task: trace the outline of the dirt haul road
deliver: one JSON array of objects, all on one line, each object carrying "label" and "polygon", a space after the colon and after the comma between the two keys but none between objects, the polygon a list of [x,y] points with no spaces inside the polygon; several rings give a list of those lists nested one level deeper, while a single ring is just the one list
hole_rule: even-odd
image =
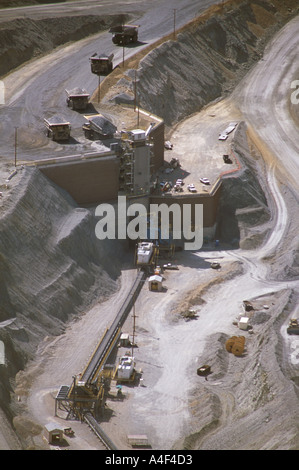
[{"label": "dirt haul road", "polygon": [[[227,117],[227,108],[231,110],[232,121],[240,118],[248,122],[250,133],[266,164],[261,164],[259,176],[264,183],[272,213],[272,229],[265,244],[256,250],[221,251],[221,263],[225,266],[235,260],[241,263],[242,275],[235,266],[237,276],[230,280],[228,273],[223,273],[223,283],[210,288],[193,308],[199,312],[197,321],[183,322],[169,314],[175,304],[177,314],[180,295],[184,298],[184,287],[189,283],[190,291],[202,282],[209,283],[209,273],[201,270],[207,261],[215,258],[215,251],[199,253],[193,259],[192,276],[187,267],[179,274],[166,274],[167,294],[155,294],[159,299],[144,292],[137,303],[140,350],[135,356],[138,364],[143,365],[145,387],[127,391],[130,398],[128,407],[111,405],[117,410],[114,424],[121,428],[121,417],[126,423],[119,444],[125,445],[125,430],[150,433],[152,445],[163,449],[188,447],[206,449],[281,449],[298,448],[296,392],[290,379],[296,377],[298,364],[298,342],[286,334],[287,320],[280,328],[272,324],[258,340],[273,341],[273,347],[261,353],[254,349],[254,341],[246,336],[252,361],[242,368],[237,361],[232,361],[233,370],[226,364],[216,344],[221,335],[212,335],[217,331],[230,335],[237,334],[231,322],[238,317],[243,300],[247,298],[260,298],[260,314],[266,318],[269,305],[273,318],[286,308],[291,290],[294,297],[293,307],[289,307],[289,316],[297,316],[296,306],[299,286],[293,259],[298,248],[298,130],[290,112],[291,83],[297,78],[298,64],[295,59],[298,42],[299,18],[288,24],[269,45],[262,59],[240,84],[230,100],[218,103],[181,124],[176,136],[181,146],[188,150],[187,135],[193,149],[192,131],[195,139],[200,139],[203,153],[206,136],[199,131],[203,116],[217,115],[217,121]],[[208,358],[215,366],[216,376],[194,388],[194,377],[196,366],[205,363]],[[187,256],[177,261],[188,266]],[[259,382],[263,382],[264,392],[259,391]],[[254,332],[258,337],[260,332],[258,324]],[[284,344],[280,344],[277,334],[282,336]],[[219,369],[219,361],[227,374]],[[107,432],[113,428],[107,423]],[[284,404],[286,393],[289,403]],[[259,408],[258,401],[265,405]],[[285,417],[292,408],[292,413]]]},{"label": "dirt haul road", "polygon": [[[1,135],[0,148],[1,161],[4,177],[7,173],[6,164],[13,161],[15,129],[18,126],[18,160],[32,158],[43,158],[48,155],[71,154],[94,148],[86,140],[81,141],[81,126],[84,120],[81,115],[71,114],[75,138],[70,145],[53,147],[44,134],[43,117],[46,112],[54,113],[61,111],[67,115],[69,111],[65,104],[65,88],[82,85],[92,94],[97,85],[97,80],[90,72],[88,58],[95,52],[109,50],[115,52],[115,65],[122,61],[122,50],[113,46],[110,33],[101,33],[75,43],[60,47],[52,53],[41,58],[33,59],[23,66],[3,77],[5,88],[5,106],[0,106],[1,123],[0,128]],[[64,4],[2,10],[1,22],[6,21],[55,18],[58,30],[60,16],[91,15],[128,14],[131,18],[138,19],[141,32],[138,50],[173,30],[173,9],[176,8],[176,26],[180,27],[214,2],[210,1],[193,2],[189,0],[185,1],[160,1],[146,2],[142,0],[133,2],[124,1],[102,2],[100,7],[96,1],[72,2]],[[8,431],[10,425],[3,416],[2,425],[3,433],[0,437],[0,447],[15,449],[20,445]],[[22,31],[22,40],[30,42],[31,29],[24,27]],[[135,47],[126,51],[127,55],[135,53]],[[91,352],[89,345],[86,351],[87,358]],[[76,141],[76,131],[79,137]]]},{"label": "dirt haul road", "polygon": [[[211,246],[196,254],[181,253],[176,259],[181,269],[177,272],[166,272],[165,277],[165,293],[150,293],[146,285],[136,303],[138,348],[135,353],[137,368],[142,368],[144,380],[139,387],[124,387],[124,400],[108,402],[107,419],[101,424],[119,448],[127,449],[126,434],[146,433],[154,449],[180,448],[225,449],[281,449],[298,448],[297,424],[298,417],[296,412],[298,401],[291,378],[296,377],[297,357],[293,339],[285,335],[286,321],[281,328],[274,323],[289,302],[291,290],[295,301],[288,307],[290,317],[297,312],[291,308],[297,303],[299,285],[295,277],[284,272],[293,252],[291,244],[298,229],[298,217],[290,217],[290,212],[296,215],[297,207],[290,205],[296,197],[296,187],[287,176],[289,162],[289,145],[296,145],[292,135],[277,144],[276,133],[282,130],[282,122],[276,119],[271,109],[275,105],[276,87],[281,85],[281,55],[298,36],[298,20],[294,20],[284,28],[269,46],[263,59],[240,85],[231,100],[218,103],[182,124],[180,137],[197,132],[196,119],[200,122],[204,113],[213,114],[217,110],[217,118],[227,118],[227,107],[232,110],[231,119],[240,118],[238,107],[253,129],[251,133],[259,147],[266,161],[260,167],[272,212],[272,231],[265,244],[253,251],[240,250],[216,252]],[[261,320],[253,327],[253,337],[246,335],[248,359],[228,358],[223,349],[223,337],[238,334],[233,322],[239,315],[243,300],[249,298],[253,300]],[[52,406],[36,407],[37,399],[48,397],[43,388],[58,383],[60,357],[56,350],[50,359],[52,367],[50,371],[46,368],[34,385],[30,399],[34,418],[41,421],[50,417],[54,399],[46,402]],[[196,368],[208,360],[214,372],[206,381],[199,379],[195,386]],[[289,98],[289,85],[295,76],[286,74],[289,63],[285,55],[286,86],[279,98],[286,103]],[[185,321],[179,313],[191,305],[198,313],[197,320]],[[209,269],[211,260],[221,261],[222,271],[220,275]],[[259,96],[259,84],[272,82],[271,92]],[[286,117],[283,121],[287,137],[289,126],[293,126],[292,118]],[[78,435],[86,439],[84,428],[76,423]],[[274,319],[272,325],[262,328],[267,317]],[[270,70],[265,65],[268,56],[274,63]],[[127,319],[127,332],[132,331],[132,319]],[[292,175],[296,177],[297,167],[292,165]],[[262,353],[257,342],[265,342]],[[263,97],[263,106],[255,106]],[[264,135],[263,123],[267,123],[267,131]],[[83,322],[90,321],[88,313]],[[281,334],[283,345],[277,337]],[[195,295],[199,285],[202,289]],[[73,347],[71,338],[68,346]],[[186,297],[186,305],[181,304]]]},{"label": "dirt haul road", "polygon": [[[298,233],[297,217],[290,218],[289,202],[297,199],[292,189],[277,182],[274,167],[262,166],[265,175],[264,184],[273,208],[272,233],[264,246],[254,251],[238,250],[215,252],[212,246],[197,254],[182,254],[176,258],[181,267],[179,271],[166,274],[165,285],[167,292],[151,293],[145,287],[137,302],[137,343],[139,347],[135,354],[138,367],[142,367],[144,380],[139,388],[124,387],[124,401],[108,403],[107,420],[102,425],[120,448],[127,448],[126,434],[146,432],[154,449],[168,449],[172,447],[236,449],[247,448],[298,448],[296,437],[298,417],[296,413],[298,402],[290,378],[296,378],[296,366],[291,362],[292,342],[288,337],[283,347],[277,339],[274,320],[287,304],[291,288],[296,299],[299,285],[285,270],[285,260],[291,257],[294,234]],[[48,420],[53,421],[53,397],[61,383],[69,383],[73,373],[81,370],[92,350],[92,341],[82,342],[81,328],[84,328],[84,337],[92,335],[95,323],[100,329],[106,326],[98,323],[98,314],[105,310],[107,322],[114,315],[114,302],[120,301],[131,280],[128,270],[119,296],[87,313],[80,323],[70,328],[63,337],[58,338],[53,342],[49,337],[37,352],[41,362],[31,369],[33,384],[28,403],[31,407],[29,415],[42,426]],[[223,337],[237,333],[232,323],[239,314],[243,299],[262,296],[258,312],[263,319],[269,316],[266,306],[271,307],[270,316],[274,319],[270,329],[261,322],[254,327],[254,336],[246,336],[248,353],[243,359],[228,357],[223,347]],[[76,438],[69,444],[73,449],[102,448],[84,424],[74,423]],[[197,320],[186,321],[179,313],[187,307],[181,304],[185,297],[199,313]],[[205,361],[211,362],[213,373],[206,382],[197,378],[195,369]],[[255,98],[256,91],[246,76],[239,89],[248,99],[249,106]],[[220,260],[222,267],[220,275],[209,269],[211,259]],[[281,33],[279,45],[274,41],[269,51],[276,58],[275,49],[285,42]],[[225,101],[216,108],[211,107],[210,112],[216,109],[221,120],[221,105],[227,113],[227,105]],[[269,128],[276,125],[267,112],[264,118]],[[275,161],[274,154],[261,146],[261,152]],[[252,81],[259,70],[260,63],[251,74]],[[235,100],[236,107],[243,103],[238,95]],[[127,324],[127,331],[132,331],[132,318]],[[288,158],[281,146],[283,161]],[[240,106],[246,118],[247,108]],[[291,373],[290,377],[284,377],[286,369]],[[292,213],[296,215],[296,206],[292,206]],[[257,346],[258,341],[263,345],[263,350]],[[195,295],[198,285],[202,289]],[[284,359],[278,363],[277,356]],[[254,90],[251,101],[250,90]],[[266,112],[269,105],[264,102]],[[285,323],[281,331],[285,334]],[[63,365],[61,357],[66,357]],[[284,170],[282,163],[279,171]]]},{"label": "dirt haul road", "polygon": [[[123,61],[123,48],[113,45],[110,32],[104,32],[58,49],[54,53],[33,61],[4,78],[6,98],[6,106],[0,108],[1,124],[1,135],[0,156],[13,158],[15,127],[18,127],[18,159],[23,160],[83,153],[97,149],[96,144],[92,143],[84,138],[82,129],[85,119],[83,114],[72,112],[66,105],[65,89],[84,88],[92,95],[98,86],[98,77],[90,72],[89,57],[95,53],[114,53],[114,67]],[[95,2],[91,2],[91,9],[82,10],[83,3],[71,2],[69,7],[60,5],[31,7],[27,9],[4,12],[4,18],[14,13],[16,18],[56,18],[59,26],[59,15],[85,14],[112,15],[127,13],[139,26],[139,44],[125,48],[125,59],[174,30],[174,8],[176,12],[176,27],[178,28],[192,19],[214,2],[210,0],[197,2],[172,0],[171,4],[166,0],[149,2],[141,1],[133,2],[106,2],[95,10],[94,6]],[[43,121],[44,117],[50,117],[54,114],[60,114],[72,123],[71,143],[60,145],[54,144],[46,136]]]}]

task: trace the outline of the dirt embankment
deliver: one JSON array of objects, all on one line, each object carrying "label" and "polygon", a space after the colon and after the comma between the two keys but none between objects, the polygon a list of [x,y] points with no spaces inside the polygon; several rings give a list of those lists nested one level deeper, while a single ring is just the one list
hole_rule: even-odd
[{"label": "dirt embankment", "polygon": [[[89,211],[75,207],[69,197],[36,172],[27,172],[20,180],[16,191],[12,191],[8,205],[1,209],[0,266],[0,293],[1,297],[0,316],[0,339],[5,345],[7,367],[0,366],[1,382],[0,403],[8,414],[12,414],[9,404],[10,387],[9,380],[33,356],[37,345],[47,334],[58,335],[63,331],[66,321],[95,299],[99,300],[99,291],[103,298],[116,290],[119,266],[103,261],[109,259],[108,252],[116,259],[115,247],[96,243]],[[141,106],[161,116],[169,126],[192,113],[230,90],[260,56],[267,40],[290,16],[288,9],[297,6],[297,2],[289,0],[280,5],[280,1],[227,1],[223,8],[213,7],[209,13],[178,33],[176,42],[169,39],[145,57],[140,64],[137,87]],[[91,16],[36,21],[22,19],[0,25],[0,74],[4,74],[36,55],[45,53],[64,42],[80,39],[85,36],[108,28],[111,23],[119,21],[119,17],[100,18]],[[252,193],[248,195],[254,217],[255,209],[262,212],[266,222],[269,210],[264,206],[264,196],[258,187],[258,210],[252,196],[257,187],[252,186]],[[127,89],[133,94],[133,82],[126,74]],[[108,100],[120,90],[119,86],[106,96]],[[118,76],[111,74],[106,84]],[[198,445],[197,436],[192,445]],[[127,63],[129,70],[133,63]]]},{"label": "dirt embankment", "polygon": [[289,18],[288,3],[294,6],[295,2],[284,2],[282,7],[281,2],[259,1],[250,1],[229,2],[222,8],[211,7],[211,15],[196,21],[177,35],[177,41],[170,40],[153,51],[141,61],[138,73],[137,87],[141,105],[164,118],[167,124],[172,124],[199,110],[208,103],[232,91],[235,86],[255,62],[260,59],[265,45],[269,39],[282,25]]},{"label": "dirt embankment", "polygon": [[36,20],[28,18],[18,18],[13,21],[5,22],[0,22],[0,76],[4,75],[31,59],[50,52],[57,47],[72,41],[77,41],[86,37],[103,31],[109,29],[111,25],[117,24],[128,20],[127,15],[114,14],[97,16],[96,15],[76,16],[71,16],[59,18],[55,17]]},{"label": "dirt embankment", "polygon": [[[48,3],[50,3],[49,0],[0,0],[0,8],[7,8],[22,7],[34,5],[40,5]],[[66,1],[64,0],[51,0],[51,3],[63,3]]]},{"label": "dirt embankment", "polygon": [[[176,449],[227,450],[241,449],[246,450],[261,449],[298,449],[298,438],[296,420],[290,414],[290,410],[296,409],[298,397],[292,383],[294,372],[287,368],[281,369],[283,361],[283,344],[280,335],[275,333],[278,329],[282,317],[294,307],[296,301],[288,289],[251,300],[254,308],[251,314],[250,322],[253,329],[253,335],[246,335],[245,352],[241,360],[225,350],[225,342],[229,337],[221,332],[210,337],[203,356],[200,363],[208,363],[213,371],[206,381],[202,380],[190,395],[190,409],[192,414],[193,432],[175,445]],[[288,401],[285,400],[286,389],[288,394]]]},{"label": "dirt embankment", "polygon": [[106,95],[106,101],[111,101],[116,94],[119,101],[120,92],[133,99],[135,85],[135,73],[131,73],[130,69],[137,69],[136,82],[138,101],[141,107],[163,118],[166,124],[170,126],[199,110],[207,104],[223,95],[230,93],[247,71],[262,55],[265,46],[270,37],[283,26],[283,24],[298,12],[298,3],[294,0],[284,2],[263,0],[247,1],[229,0],[222,5],[209,8],[205,13],[177,31],[175,41],[172,33],[125,62],[125,70],[117,68],[101,85],[101,96]]},{"label": "dirt embankment", "polygon": [[216,236],[224,243],[231,243],[244,249],[254,249],[261,245],[271,230],[272,219],[271,214],[271,208],[272,200],[270,195],[265,193],[264,172],[263,160],[249,139],[245,123],[241,123],[236,130],[232,147],[234,153],[241,164],[241,170],[223,178],[221,192],[221,198],[219,202],[217,220],[217,232]]},{"label": "dirt embankment", "polygon": [[[5,345],[5,366],[0,366],[0,405],[9,414],[11,413],[9,396],[10,392],[9,380],[35,355],[37,346],[47,335],[56,336],[62,333],[67,322],[96,301],[104,300],[117,290],[120,266],[117,262],[117,256],[124,257],[121,245],[117,242],[99,243],[95,236],[93,214],[91,210],[79,208],[68,195],[53,184],[37,170],[27,168],[21,171],[11,181],[10,195],[1,201],[0,212],[1,218],[0,233],[0,292],[1,296],[0,313],[0,339]],[[115,263],[109,262],[112,256]]]}]

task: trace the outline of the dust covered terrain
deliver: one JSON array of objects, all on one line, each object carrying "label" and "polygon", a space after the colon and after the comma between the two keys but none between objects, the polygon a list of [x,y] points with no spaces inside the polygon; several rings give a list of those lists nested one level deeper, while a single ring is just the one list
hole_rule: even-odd
[{"label": "dust covered terrain", "polygon": [[[242,121],[238,130],[224,148],[234,150],[241,163],[240,171],[223,179],[223,193],[218,216],[220,246],[217,250],[210,239],[198,253],[178,253],[175,259],[181,269],[165,272],[165,290],[161,293],[151,293],[145,285],[137,301],[137,346],[135,360],[144,380],[135,387],[124,387],[123,400],[109,400],[102,425],[120,449],[128,449],[126,434],[147,433],[153,449],[298,449],[298,364],[293,342],[286,334],[287,319],[297,313],[298,291],[298,251],[295,236],[298,231],[298,188],[289,183],[289,174],[271,146],[265,148],[252,128],[250,85],[247,72],[261,58],[268,40],[296,13],[296,2],[290,0],[282,5],[277,1],[231,1],[220,7],[212,7],[208,13],[180,31],[175,42],[170,39],[155,47],[138,64],[138,87],[142,107],[162,117],[167,124],[169,137],[181,142],[187,155],[193,136],[200,134],[202,151],[210,147],[210,137],[200,125],[210,114],[223,123],[226,119]],[[0,339],[6,345],[6,365],[0,365],[1,382],[0,403],[17,434],[2,440],[2,448],[48,448],[41,436],[44,423],[53,420],[55,394],[62,383],[71,383],[73,373],[81,371],[106,327],[113,319],[116,307],[121,304],[134,278],[133,254],[117,241],[99,243],[94,234],[94,219],[92,209],[78,208],[67,194],[44,178],[38,171],[27,168],[19,171],[10,182],[2,185],[3,197],[0,201],[1,227],[0,247],[1,305]],[[237,357],[225,351],[225,342],[230,336],[241,334],[235,323],[246,299],[251,301],[250,330],[245,332],[246,345],[243,357]],[[75,449],[102,449],[101,444],[84,424],[73,422],[76,436],[68,445]],[[115,72],[117,79],[104,96],[104,105],[112,107],[113,98],[123,92],[132,93],[131,66],[127,62],[128,67],[123,79]],[[212,371],[207,380],[196,375],[196,368],[209,363]],[[2,182],[8,176],[11,167],[6,161],[1,168]],[[297,23],[292,23],[286,33],[295,38]],[[219,271],[210,269],[214,259],[222,264]],[[129,315],[126,325],[127,331],[132,331],[132,319]],[[196,312],[195,318],[185,317],[190,308]],[[268,130],[276,125],[268,119]],[[73,20],[80,27],[80,16]],[[62,425],[64,419],[54,418]]]}]

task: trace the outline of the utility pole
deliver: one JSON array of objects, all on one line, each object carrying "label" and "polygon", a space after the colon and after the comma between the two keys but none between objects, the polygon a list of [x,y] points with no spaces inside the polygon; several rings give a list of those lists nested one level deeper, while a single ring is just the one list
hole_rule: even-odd
[{"label": "utility pole", "polygon": [[15,168],[17,165],[17,133],[18,127],[15,127]]},{"label": "utility pole", "polygon": [[123,49],[123,67],[124,69],[125,54],[125,43],[124,41],[125,37],[123,33],[122,37]]},{"label": "utility pole", "polygon": [[136,80],[137,72],[135,69],[134,85],[134,111],[136,111],[136,97],[137,89],[137,85]]},{"label": "utility pole", "polygon": [[101,80],[101,76],[99,75],[98,90],[98,103],[100,103],[100,88]]},{"label": "utility pole", "polygon": [[135,338],[135,328],[136,322],[135,307],[135,303],[134,301],[133,310],[133,329],[132,346],[132,358],[134,355]]},{"label": "utility pole", "polygon": [[140,101],[138,98],[137,103],[137,126],[139,129],[139,122],[140,118],[139,113],[139,105]]},{"label": "utility pole", "polygon": [[173,9],[174,15],[174,41],[176,38],[176,9]]}]

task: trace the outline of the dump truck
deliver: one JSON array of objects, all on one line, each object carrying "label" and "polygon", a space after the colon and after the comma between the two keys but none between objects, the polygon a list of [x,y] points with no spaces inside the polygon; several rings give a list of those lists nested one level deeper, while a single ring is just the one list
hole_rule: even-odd
[{"label": "dump truck", "polygon": [[75,88],[71,90],[65,90],[67,96],[66,100],[67,106],[71,107],[74,110],[84,110],[86,109],[88,105],[88,101],[90,96],[85,89],[79,88]]},{"label": "dump truck", "polygon": [[294,334],[298,335],[299,333],[299,324],[298,319],[291,319],[289,323],[289,325],[287,329],[287,333],[290,334]]},{"label": "dump truck", "polygon": [[138,41],[138,30],[139,26],[135,25],[116,25],[118,26],[111,27],[109,31],[109,32],[113,34],[112,38],[112,42],[117,45],[125,45],[135,43]]},{"label": "dump truck", "polygon": [[88,121],[83,124],[82,128],[86,138],[91,139],[105,139],[112,138],[117,130],[116,126],[104,116],[100,114],[96,115],[88,116]]},{"label": "dump truck", "polygon": [[113,71],[113,62],[114,54],[110,54],[109,56],[105,54],[99,54],[95,53],[90,57],[91,71],[93,73],[100,76],[101,75],[106,75]]},{"label": "dump truck", "polygon": [[70,122],[66,121],[63,117],[59,116],[54,116],[50,118],[44,118],[44,122],[46,127],[47,137],[51,138],[54,141],[64,141],[69,140],[70,136],[70,131],[71,129]]}]

